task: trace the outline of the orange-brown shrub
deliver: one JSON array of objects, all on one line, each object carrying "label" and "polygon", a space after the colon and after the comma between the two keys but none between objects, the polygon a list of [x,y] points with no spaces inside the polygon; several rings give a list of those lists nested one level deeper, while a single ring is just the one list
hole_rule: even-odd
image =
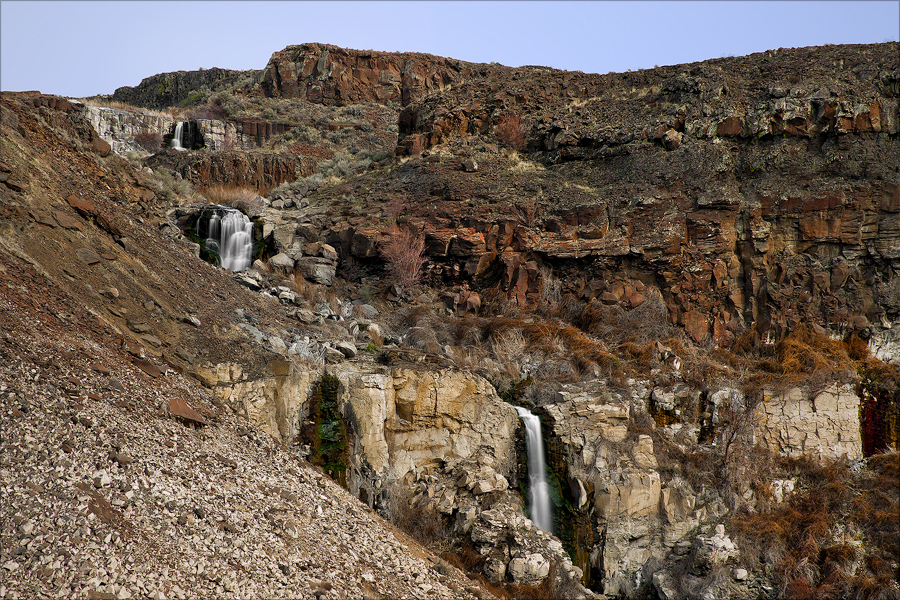
[{"label": "orange-brown shrub", "polygon": [[162,149],[163,136],[160,132],[142,131],[134,135],[134,142],[139,146],[146,151],[154,154],[158,152]]},{"label": "orange-brown shrub", "polygon": [[412,286],[420,279],[421,269],[426,259],[424,255],[425,242],[423,233],[416,233],[409,229],[402,229],[395,227],[391,229],[389,241],[381,248],[381,255],[385,261],[387,270],[392,281],[404,287]]},{"label": "orange-brown shrub", "polygon": [[525,133],[525,126],[522,117],[515,115],[505,115],[499,119],[497,123],[494,127],[494,135],[501,143],[515,150],[519,151],[524,150],[527,144]]},{"label": "orange-brown shrub", "polygon": [[[887,557],[897,557],[900,549],[900,454],[893,452],[869,457],[867,467],[855,473],[845,461],[818,466],[811,460],[779,459],[783,469],[797,477],[801,487],[782,505],[753,514],[745,512],[736,515],[732,523],[745,560],[753,567],[767,562],[773,567],[778,583],[788,598],[853,598],[872,599],[890,597],[893,574]],[[838,531],[853,532],[865,542],[859,546],[837,537]]]}]

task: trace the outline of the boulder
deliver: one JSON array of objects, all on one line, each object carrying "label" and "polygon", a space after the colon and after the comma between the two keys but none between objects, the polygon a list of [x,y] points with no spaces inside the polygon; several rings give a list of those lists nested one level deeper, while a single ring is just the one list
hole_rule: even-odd
[{"label": "boulder", "polygon": [[550,563],[544,556],[538,553],[533,553],[522,557],[513,558],[509,563],[508,572],[513,581],[518,584],[527,585],[538,585],[548,576],[550,568]]},{"label": "boulder", "polygon": [[271,272],[285,276],[288,276],[292,274],[294,270],[294,261],[290,257],[283,253],[279,253],[268,260],[268,266]]},{"label": "boulder", "polygon": [[296,260],[295,266],[306,279],[319,284],[330,286],[336,273],[336,263],[331,260],[315,257],[304,257]]},{"label": "boulder", "polygon": [[349,342],[342,341],[335,343],[335,348],[343,354],[347,359],[352,358],[356,356],[357,352],[356,346]]}]

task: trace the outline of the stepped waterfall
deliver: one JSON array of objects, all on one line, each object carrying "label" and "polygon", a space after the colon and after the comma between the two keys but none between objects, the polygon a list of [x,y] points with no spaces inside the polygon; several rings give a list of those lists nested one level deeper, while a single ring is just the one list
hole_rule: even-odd
[{"label": "stepped waterfall", "polygon": [[205,237],[205,245],[206,249],[220,256],[220,266],[231,271],[242,271],[249,267],[252,261],[253,241],[253,222],[241,211],[226,206],[216,205],[205,210],[203,215],[198,223],[198,233],[201,237]]},{"label": "stepped waterfall", "polygon": [[540,419],[524,407],[515,407],[526,428],[527,465],[529,477],[529,501],[531,520],[540,528],[552,534],[552,513],[549,489],[549,485],[546,478],[546,469]]}]

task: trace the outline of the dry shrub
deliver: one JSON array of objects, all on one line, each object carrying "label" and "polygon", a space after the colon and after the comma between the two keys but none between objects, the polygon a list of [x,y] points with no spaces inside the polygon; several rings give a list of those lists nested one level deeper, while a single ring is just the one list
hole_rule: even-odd
[{"label": "dry shrub", "polygon": [[[868,458],[866,467],[857,471],[849,468],[849,464],[840,460],[821,466],[807,456],[801,459],[778,458],[785,475],[795,475],[799,481],[798,489],[784,504],[757,513],[741,512],[734,517],[732,524],[745,561],[755,568],[767,564],[773,568],[779,585],[788,598],[858,598],[871,599],[897,597],[891,564],[900,552],[900,454],[893,452]],[[853,540],[863,541],[859,546]]]},{"label": "dry shrub", "polygon": [[518,203],[514,207],[514,211],[516,218],[521,225],[528,227],[532,227],[536,222],[541,212],[541,208],[534,197],[529,200]]},{"label": "dry shrub", "polygon": [[252,216],[258,213],[262,208],[262,202],[258,191],[249,187],[218,184],[205,187],[200,190],[200,194],[210,203],[215,204],[219,204],[235,208]]},{"label": "dry shrub", "polygon": [[204,104],[190,109],[185,115],[185,119],[190,120],[202,119],[211,120],[223,120],[228,117],[228,113],[222,104],[222,100],[217,97],[212,97]]},{"label": "dry shrub", "polygon": [[153,154],[158,153],[162,148],[163,137],[160,132],[142,131],[134,135],[134,142],[144,150]]},{"label": "dry shrub", "polygon": [[466,317],[459,321],[455,333],[455,337],[458,344],[463,347],[478,346],[484,341],[483,326],[483,319]]},{"label": "dry shrub", "polygon": [[389,521],[422,544],[430,549],[434,550],[452,534],[452,529],[445,523],[445,517],[436,510],[433,504],[429,503],[419,506],[415,500],[409,487],[401,481],[396,481],[386,485],[387,499],[384,509]]},{"label": "dry shrub", "polygon": [[525,133],[525,125],[521,116],[515,115],[505,115],[499,118],[494,128],[494,134],[498,141],[511,148],[518,151],[524,150],[527,144]]},{"label": "dry shrub", "polygon": [[415,284],[419,279],[422,267],[426,260],[424,255],[425,241],[423,233],[416,233],[409,229],[401,229],[395,226],[390,232],[390,239],[381,250],[381,254],[386,264],[390,279],[402,287],[409,287]]},{"label": "dry shrub", "polygon": [[394,194],[385,205],[385,210],[388,217],[392,222],[397,223],[399,218],[405,209],[406,207],[406,200],[402,195]]}]

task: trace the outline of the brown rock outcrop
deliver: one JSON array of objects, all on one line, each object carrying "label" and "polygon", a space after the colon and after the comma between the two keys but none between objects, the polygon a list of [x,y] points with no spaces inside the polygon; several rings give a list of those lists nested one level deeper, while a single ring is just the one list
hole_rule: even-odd
[{"label": "brown rock outcrop", "polygon": [[149,158],[146,163],[152,168],[162,167],[171,172],[179,173],[185,179],[199,186],[218,184],[253,187],[259,190],[269,190],[284,182],[294,181],[312,174],[318,161],[312,158],[278,153],[217,152],[213,153],[197,152],[180,152],[173,150],[166,150]]},{"label": "brown rock outcrop", "polygon": [[313,103],[327,105],[344,105],[371,102],[383,103],[392,102],[405,106],[464,78],[484,75],[493,70],[489,65],[476,64],[420,53],[396,53],[347,49],[325,44],[311,43],[288,47],[272,55],[262,75],[261,90],[267,97],[300,98]]}]

